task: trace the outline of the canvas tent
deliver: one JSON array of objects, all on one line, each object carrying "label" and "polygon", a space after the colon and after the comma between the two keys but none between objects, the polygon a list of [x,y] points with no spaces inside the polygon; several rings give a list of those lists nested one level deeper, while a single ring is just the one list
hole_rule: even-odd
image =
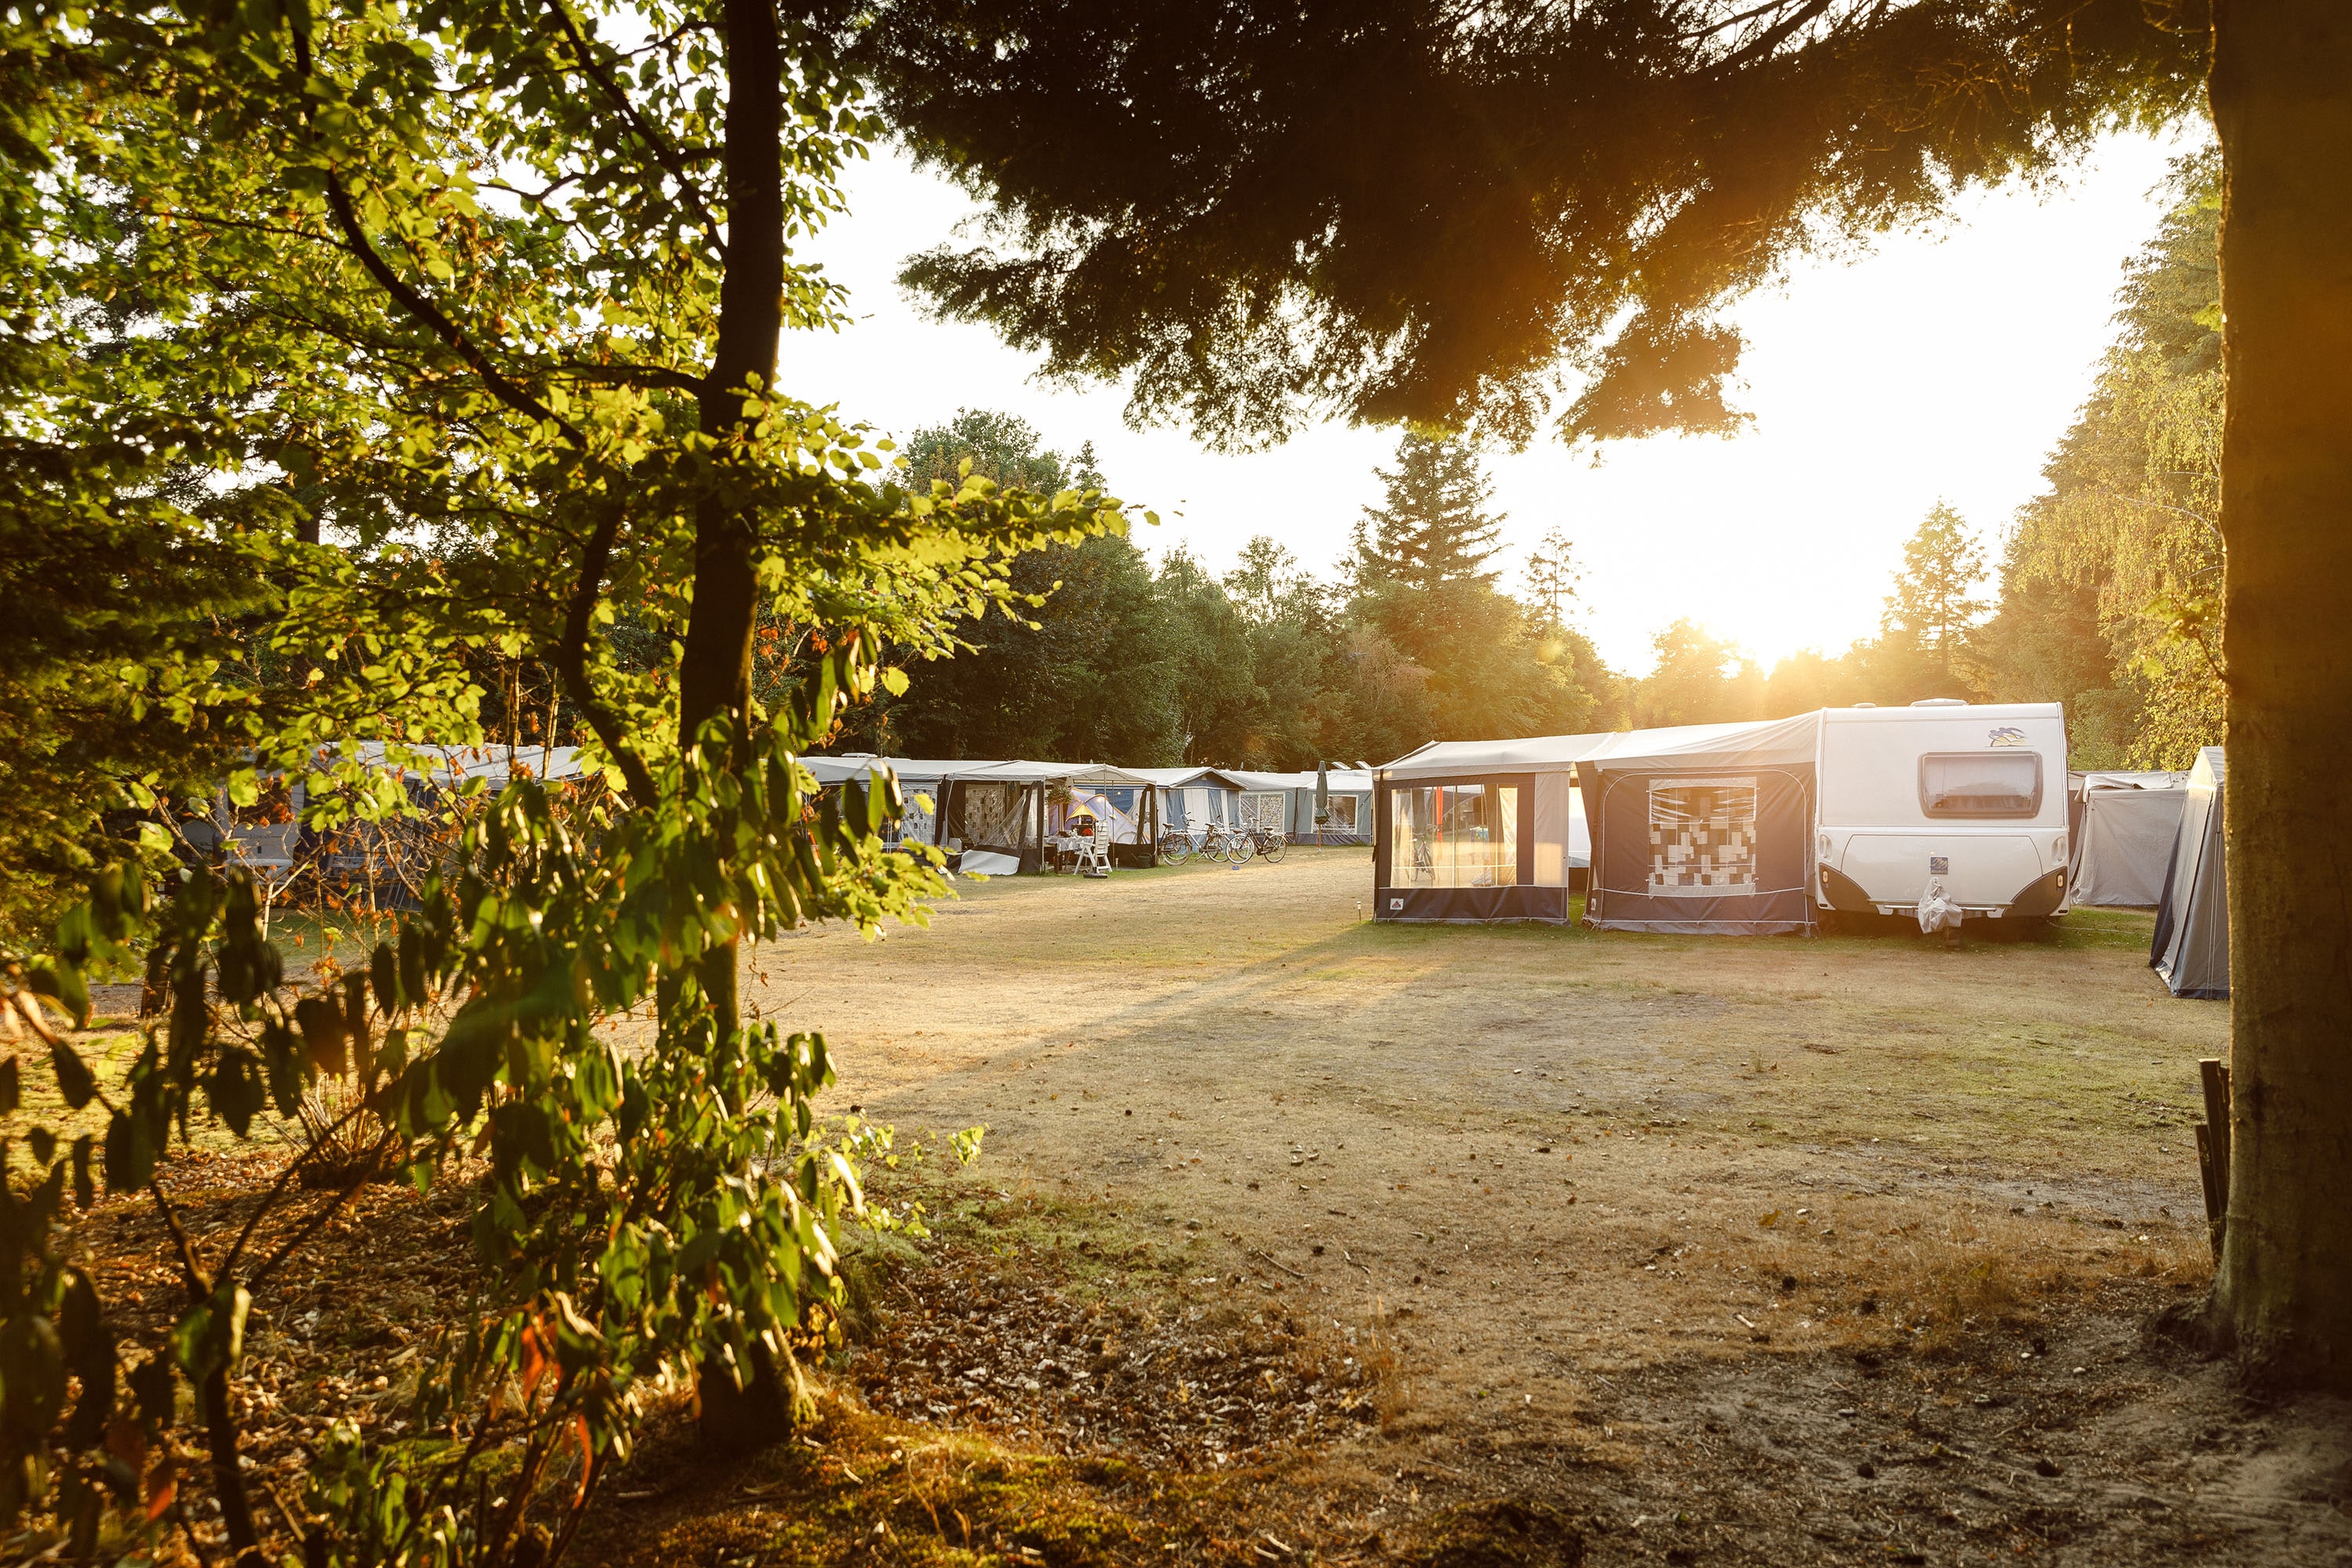
[{"label": "canvas tent", "polygon": [[2176,996],[2221,1000],[2229,996],[2229,941],[2223,824],[2226,765],[2221,747],[2204,748],[2189,777],[2173,847],[2160,893],[2149,963]]},{"label": "canvas tent", "polygon": [[[1095,814],[1116,845],[1146,846],[1156,843],[1160,826],[1157,793],[1150,781],[1132,772],[1101,764],[1014,761],[919,760],[853,754],[801,759],[823,785],[837,784],[887,767],[896,774],[908,808],[898,830],[901,837],[962,853],[964,869],[1029,872],[1043,864],[1047,840],[1062,831],[1070,816],[1082,809]],[[929,796],[934,810],[924,814],[916,802],[919,795]]]},{"label": "canvas tent", "polygon": [[1241,787],[1226,772],[1203,766],[1136,768],[1129,771],[1151,782],[1158,793],[1158,809],[1162,827],[1198,836],[1212,823],[1229,827],[1237,825]]},{"label": "canvas tent", "polygon": [[1572,784],[1578,763],[1618,737],[1607,732],[1489,742],[1434,742],[1375,771],[1373,799],[1375,916],[1385,921],[1460,922],[1507,920],[1567,921],[1570,881],[1579,860],[1590,861],[1581,829],[1583,812]]},{"label": "canvas tent", "polygon": [[[1227,770],[1227,775],[1240,787],[1238,826],[1281,831],[1291,843],[1316,843],[1318,772],[1266,773]],[[1327,768],[1328,816],[1323,825],[1321,842],[1327,846],[1371,843],[1373,774],[1370,770],[1334,767]]]},{"label": "canvas tent", "polygon": [[1586,906],[1585,923],[1609,930],[1692,934],[1775,934],[1812,930],[1816,907],[1811,886],[1819,714],[1806,714],[1787,720],[1631,731],[1607,737],[1578,761],[1578,777],[1593,837],[1593,872]]},{"label": "canvas tent", "polygon": [[2083,773],[2070,803],[2070,837],[2074,852],[2069,899],[2074,905],[2112,908],[2151,908],[2159,903],[2187,795],[2185,774],[2159,773]]}]

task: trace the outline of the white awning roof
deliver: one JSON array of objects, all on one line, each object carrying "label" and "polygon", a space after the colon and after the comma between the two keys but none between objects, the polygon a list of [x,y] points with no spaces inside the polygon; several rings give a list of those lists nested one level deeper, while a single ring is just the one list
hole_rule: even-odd
[{"label": "white awning roof", "polygon": [[1811,762],[1816,754],[1819,714],[1809,713],[1784,720],[1718,723],[1488,742],[1433,742],[1378,770],[1390,780],[1566,771],[1582,762],[1620,769],[1654,759],[1665,765],[1782,764]]},{"label": "white awning roof", "polygon": [[823,785],[866,778],[875,768],[889,768],[903,784],[928,784],[944,781],[1087,785],[1105,787],[1150,787],[1153,782],[1139,773],[1106,764],[1008,761],[901,759],[862,753],[828,756],[805,756],[800,759]]},{"label": "white awning roof", "polygon": [[[1225,775],[1238,783],[1244,790],[1253,792],[1295,789],[1314,789],[1318,775],[1312,770],[1286,773],[1271,773],[1223,770]],[[1369,794],[1372,788],[1373,775],[1369,771],[1333,768],[1328,770],[1329,790],[1335,794]]]}]

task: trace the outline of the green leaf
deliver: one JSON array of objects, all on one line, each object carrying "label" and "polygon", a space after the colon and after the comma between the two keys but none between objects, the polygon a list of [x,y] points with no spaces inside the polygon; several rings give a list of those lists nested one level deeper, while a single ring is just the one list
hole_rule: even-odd
[{"label": "green leaf", "polygon": [[89,1104],[96,1094],[97,1085],[94,1076],[70,1045],[61,1039],[52,1047],[52,1061],[60,1093],[70,1109],[78,1111]]},{"label": "green leaf", "polygon": [[86,1026],[90,1012],[90,1002],[83,974],[78,966],[69,964],[62,967],[43,966],[33,969],[28,977],[28,987],[35,995],[53,999],[72,1017],[77,1027]]},{"label": "green leaf", "polygon": [[243,1338],[251,1299],[246,1287],[232,1282],[220,1285],[208,1298],[187,1310],[170,1332],[175,1361],[193,1381],[200,1384],[216,1370],[234,1371],[242,1361]]}]

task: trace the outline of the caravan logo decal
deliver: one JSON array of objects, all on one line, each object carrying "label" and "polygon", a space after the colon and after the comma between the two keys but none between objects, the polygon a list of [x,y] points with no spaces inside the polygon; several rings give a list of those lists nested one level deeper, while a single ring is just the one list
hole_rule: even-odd
[{"label": "caravan logo decal", "polygon": [[1989,731],[1988,744],[1995,748],[2011,748],[2024,747],[2029,744],[2026,734],[2021,729],[2012,726],[2001,726]]}]

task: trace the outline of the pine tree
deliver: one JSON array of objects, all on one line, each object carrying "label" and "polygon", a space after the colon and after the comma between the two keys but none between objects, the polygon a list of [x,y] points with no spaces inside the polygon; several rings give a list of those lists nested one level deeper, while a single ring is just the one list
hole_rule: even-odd
[{"label": "pine tree", "polygon": [[1555,628],[1564,624],[1567,605],[1574,597],[1580,573],[1574,567],[1571,542],[1561,530],[1553,529],[1528,559],[1526,570],[1530,602],[1539,612],[1546,628]]},{"label": "pine tree", "polygon": [[1364,585],[1391,582],[1406,588],[1424,590],[1462,583],[1493,584],[1498,573],[1480,569],[1496,552],[1502,516],[1483,510],[1492,493],[1474,448],[1461,439],[1408,432],[1401,440],[1394,469],[1376,469],[1386,491],[1384,506],[1367,509],[1356,530],[1357,572]]},{"label": "pine tree", "polygon": [[1939,500],[1905,546],[1905,560],[1883,620],[1886,644],[1916,650],[1919,664],[1948,687],[1964,680],[1970,636],[1989,607],[1973,591],[1986,577],[1985,554],[1958,512]]}]

